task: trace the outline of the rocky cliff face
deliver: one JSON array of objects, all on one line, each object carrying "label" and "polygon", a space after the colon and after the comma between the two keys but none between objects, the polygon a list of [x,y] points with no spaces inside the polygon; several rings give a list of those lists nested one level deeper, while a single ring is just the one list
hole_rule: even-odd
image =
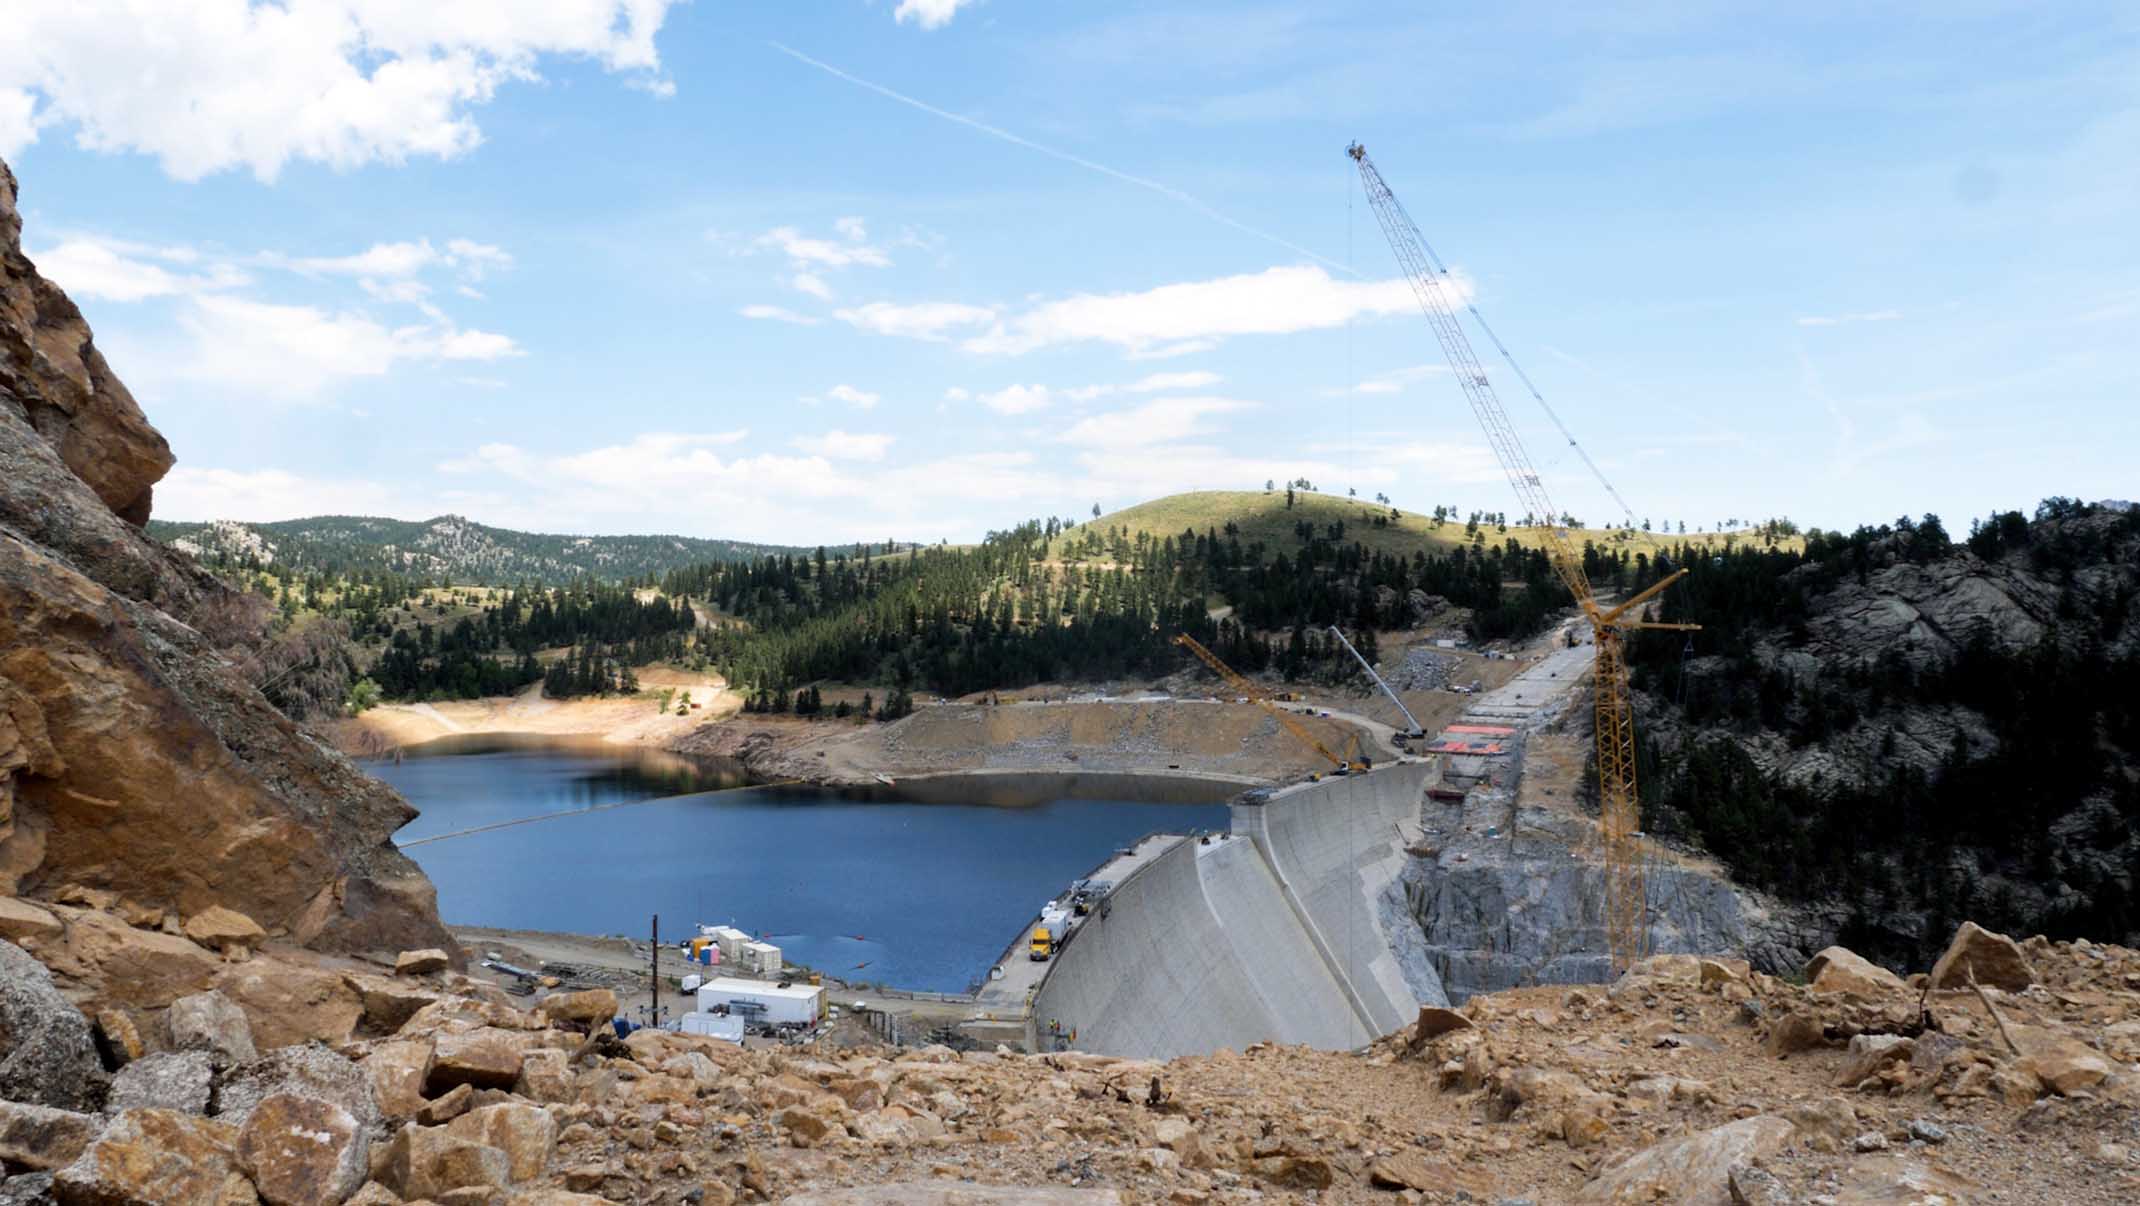
[{"label": "rocky cliff face", "polygon": [[197,626],[230,598],[218,581],[142,535],[155,483],[173,463],[170,451],[101,357],[77,308],[21,254],[15,179],[0,163],[0,897],[115,899],[138,924],[176,929],[220,906],[251,917],[272,936],[337,950],[447,945],[428,880],[387,838],[413,814],[405,802],[289,722],[219,656]]},{"label": "rocky cliff face", "polygon": [[2018,931],[2121,940],[2140,929],[2140,710],[2131,688],[2140,660],[2140,514],[2053,498],[2029,517],[2008,511],[1952,543],[1935,520],[1818,539],[1804,555],[1734,553],[1705,560],[1668,617],[1704,624],[1696,656],[1683,656],[1679,640],[1646,645],[1636,661],[1654,832],[1697,838],[1741,879],[1798,900],[1820,902],[1843,917],[1841,940],[1891,964],[1921,959],[1958,916],[1973,915]]}]

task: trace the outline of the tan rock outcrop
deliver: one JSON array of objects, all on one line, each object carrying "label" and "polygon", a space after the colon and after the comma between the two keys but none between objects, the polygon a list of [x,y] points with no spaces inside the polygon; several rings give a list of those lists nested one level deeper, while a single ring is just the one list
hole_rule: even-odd
[{"label": "tan rock outcrop", "polygon": [[[97,350],[79,312],[21,253],[15,178],[0,164],[0,894],[46,897],[71,884],[123,894],[135,915],[196,916],[218,906],[245,915],[269,934],[336,951],[449,947],[429,883],[388,837],[413,814],[402,800],[282,716],[217,651],[203,631],[233,596],[191,561],[143,536],[154,482],[171,466],[171,454]],[[52,972],[78,1001],[104,994],[110,962],[53,960]],[[134,1002],[153,977],[122,972],[131,982],[111,997]]]}]

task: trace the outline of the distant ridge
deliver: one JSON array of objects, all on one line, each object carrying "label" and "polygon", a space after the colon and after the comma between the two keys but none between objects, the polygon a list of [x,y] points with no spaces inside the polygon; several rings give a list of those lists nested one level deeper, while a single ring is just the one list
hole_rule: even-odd
[{"label": "distant ridge", "polygon": [[484,525],[455,514],[419,521],[357,516],[325,516],[267,523],[224,520],[190,523],[151,520],[146,530],[152,538],[189,553],[213,568],[275,565],[308,573],[390,572],[454,584],[501,585],[532,581],[556,584],[586,577],[614,580],[638,578],[704,562],[727,562],[808,551],[800,547],[666,535],[586,536],[527,533]]}]

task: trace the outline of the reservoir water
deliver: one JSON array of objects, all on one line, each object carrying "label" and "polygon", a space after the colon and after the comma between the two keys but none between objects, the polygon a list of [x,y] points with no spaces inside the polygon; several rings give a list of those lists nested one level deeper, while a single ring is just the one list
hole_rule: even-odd
[{"label": "reservoir water", "polygon": [[[366,769],[404,794],[423,814],[395,836],[437,884],[441,914],[451,924],[644,937],[650,914],[661,914],[664,939],[685,937],[698,922],[736,925],[782,947],[789,959],[845,980],[936,991],[963,991],[983,975],[1045,900],[1144,833],[1225,829],[1230,785],[1109,775],[959,776],[856,791],[797,786],[751,786],[738,768],[649,752],[493,738],[461,739],[419,748],[402,760],[367,763]],[[464,830],[561,811],[570,815],[465,834]]]}]

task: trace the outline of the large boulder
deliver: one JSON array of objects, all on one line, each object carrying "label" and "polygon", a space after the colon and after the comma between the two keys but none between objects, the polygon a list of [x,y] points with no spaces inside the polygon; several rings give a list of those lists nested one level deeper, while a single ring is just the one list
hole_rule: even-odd
[{"label": "large boulder", "polygon": [[350,1040],[364,1012],[363,998],[344,974],[299,963],[295,959],[261,958],[228,967],[216,981],[217,990],[237,1004],[248,1019],[256,1045],[265,1050],[311,1041],[337,1045]]},{"label": "large boulder", "polygon": [[367,1073],[345,1057],[316,1043],[282,1048],[226,1074],[215,1092],[214,1114],[234,1126],[243,1126],[254,1108],[271,1096],[283,1094],[320,1099],[341,1107],[367,1128],[380,1118]]},{"label": "large boulder", "polygon": [[210,1104],[215,1065],[212,1056],[206,1051],[189,1051],[151,1054],[127,1064],[113,1078],[107,1109],[115,1113],[138,1108],[158,1108],[196,1114],[206,1114]]},{"label": "large boulder", "polygon": [[435,1198],[454,1189],[507,1186],[511,1181],[511,1159],[501,1150],[452,1134],[443,1129],[421,1127],[411,1123],[395,1134],[376,1173],[379,1182],[408,1200]]},{"label": "large boulder", "polygon": [[1817,953],[1806,965],[1805,974],[1809,986],[1816,992],[1844,993],[1871,1000],[1907,990],[1907,985],[1900,977],[1841,946],[1830,946]]},{"label": "large boulder", "polygon": [[206,989],[223,967],[217,955],[179,935],[137,928],[106,912],[64,907],[57,910],[67,927],[64,941],[47,944],[41,951],[57,982],[88,1008],[129,1006],[140,1009],[160,1009],[179,997]]},{"label": "large boulder", "polygon": [[249,1062],[258,1057],[248,1017],[236,1004],[219,992],[210,991],[182,997],[172,1003],[164,1017],[172,1048],[180,1052],[204,1052],[218,1064],[226,1067]]},{"label": "large boulder", "polygon": [[382,1114],[389,1119],[401,1120],[413,1117],[426,1104],[425,1091],[433,1060],[432,1043],[424,1040],[397,1040],[381,1044],[366,1055],[359,1065],[369,1080],[375,1100]]},{"label": "large boulder", "polygon": [[45,966],[11,943],[0,942],[0,1098],[73,1110],[93,1110],[102,1104],[106,1080],[87,1018],[59,992]]},{"label": "large boulder", "polygon": [[1733,1168],[1779,1151],[1791,1138],[1795,1129],[1789,1120],[1770,1115],[1758,1115],[1641,1149],[1584,1185],[1575,1200],[1582,1203],[1612,1203],[1666,1201],[1694,1206],[1730,1206],[1729,1176]]},{"label": "large boulder", "polygon": [[541,1176],[555,1150],[558,1132],[556,1120],[549,1112],[537,1106],[515,1102],[502,1102],[478,1107],[452,1120],[446,1127],[448,1133],[499,1149],[507,1154],[511,1179],[519,1183]]},{"label": "large boulder", "polygon": [[0,1178],[10,1170],[48,1171],[65,1165],[77,1158],[102,1128],[102,1120],[94,1115],[17,1102],[0,1101]]},{"label": "large boulder", "polygon": [[426,1087],[428,1093],[437,1094],[462,1083],[478,1088],[511,1089],[520,1076],[525,1046],[519,1033],[487,1027],[463,1033],[442,1034],[435,1040],[433,1061]]},{"label": "large boulder", "polygon": [[253,1198],[253,1191],[235,1161],[236,1129],[217,1120],[168,1110],[138,1109],[119,1114],[77,1159],[57,1172],[53,1188],[61,1206],[178,1206],[185,1203],[238,1205]]},{"label": "large boulder", "polygon": [[223,951],[235,948],[250,950],[265,939],[266,933],[253,919],[235,910],[214,904],[188,918],[183,927],[184,935],[199,944],[214,950]]},{"label": "large boulder", "polygon": [[2004,935],[1982,929],[1976,923],[1964,921],[1931,972],[1931,986],[1936,989],[1966,988],[1973,976],[1977,984],[2009,991],[2020,991],[2035,982],[2035,974],[2026,955],[2014,940]]},{"label": "large boulder", "polygon": [[[56,916],[47,908],[10,896],[0,895],[0,941],[19,943],[26,939],[39,942],[60,937],[65,929]],[[0,710],[0,725],[6,722],[5,712]]]},{"label": "large boulder", "polygon": [[369,1171],[370,1142],[367,1128],[341,1106],[312,1097],[278,1092],[255,1105],[239,1134],[236,1147],[237,1159],[267,1206],[307,1206],[344,1201],[364,1183]]},{"label": "large boulder", "polygon": [[[190,918],[219,906],[251,918],[266,932],[331,951],[450,947],[428,879],[388,839],[414,813],[400,798],[278,712],[219,650],[242,643],[232,622],[245,611],[237,595],[190,560],[144,536],[154,484],[172,464],[171,454],[100,353],[78,309],[22,255],[16,178],[0,164],[0,895],[43,895],[69,883],[121,892],[140,910]],[[101,979],[68,987],[95,996]]]}]

